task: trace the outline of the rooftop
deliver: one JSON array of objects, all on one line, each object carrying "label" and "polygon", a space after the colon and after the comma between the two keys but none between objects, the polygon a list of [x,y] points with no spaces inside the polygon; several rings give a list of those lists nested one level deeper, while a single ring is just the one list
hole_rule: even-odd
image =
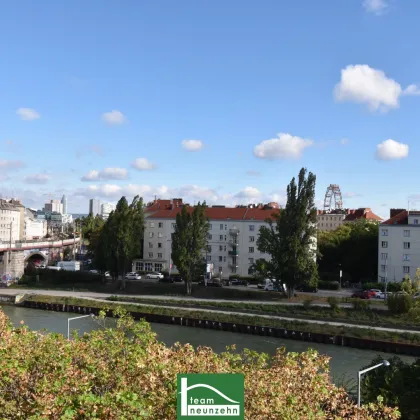
[{"label": "rooftop", "polygon": [[345,221],[353,221],[361,219],[380,221],[383,221],[383,219],[374,213],[372,211],[370,208],[358,208],[360,209],[350,210],[350,211],[347,216],[346,215]]}]

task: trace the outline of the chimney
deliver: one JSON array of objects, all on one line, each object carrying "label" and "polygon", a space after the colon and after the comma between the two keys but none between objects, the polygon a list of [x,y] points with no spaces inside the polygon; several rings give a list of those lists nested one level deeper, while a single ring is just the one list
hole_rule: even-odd
[{"label": "chimney", "polygon": [[394,217],[395,216],[404,211],[406,211],[406,209],[390,209],[390,218]]}]

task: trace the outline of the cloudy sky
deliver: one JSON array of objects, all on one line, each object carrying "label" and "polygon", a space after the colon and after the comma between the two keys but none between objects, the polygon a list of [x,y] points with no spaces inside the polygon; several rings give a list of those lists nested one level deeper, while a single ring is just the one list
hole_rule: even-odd
[{"label": "cloudy sky", "polygon": [[340,184],[346,207],[372,207],[377,214],[387,216],[389,207],[420,206],[420,188],[416,178],[420,151],[416,119],[420,110],[420,63],[414,48],[419,35],[420,2],[413,0],[284,1],[220,0],[205,2],[192,0],[116,1],[109,0],[41,1],[4,2],[0,16],[2,63],[0,70],[0,179],[2,196],[19,196],[27,206],[41,207],[46,200],[67,194],[70,212],[87,212],[89,197],[114,202],[122,195],[142,195],[147,200],[157,197],[182,197],[191,202],[206,199],[208,203],[231,204],[277,200],[283,205],[286,185],[303,165],[317,175],[317,203],[321,203],[328,184]]}]

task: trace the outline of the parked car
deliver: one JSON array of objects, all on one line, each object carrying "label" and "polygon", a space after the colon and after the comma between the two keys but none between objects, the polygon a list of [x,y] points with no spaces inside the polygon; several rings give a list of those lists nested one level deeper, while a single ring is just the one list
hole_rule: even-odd
[{"label": "parked car", "polygon": [[380,293],[378,294],[382,293],[382,291],[378,289],[369,289],[368,291],[376,294],[372,297],[376,297],[377,294]]},{"label": "parked car", "polygon": [[166,276],[163,277],[158,279],[158,282],[167,283],[174,283],[174,279],[171,277],[164,277]]},{"label": "parked car", "polygon": [[380,299],[384,300],[389,294],[390,293],[386,293],[384,292],[380,291],[375,293],[377,294],[373,297],[376,299]]},{"label": "parked car", "polygon": [[[212,278],[207,280],[207,286],[210,287],[223,287],[222,281],[218,278]],[[202,280],[198,283],[201,285],[205,285],[205,281],[203,280]]]},{"label": "parked car", "polygon": [[141,276],[135,272],[130,272],[125,275],[125,279],[130,280],[140,280],[141,278]]},{"label": "parked car", "polygon": [[169,277],[175,282],[183,282],[183,280],[181,276],[179,275],[173,275]]},{"label": "parked car", "polygon": [[244,286],[248,286],[248,281],[241,279],[231,279],[230,281],[230,285],[236,286],[240,285]]},{"label": "parked car", "polygon": [[107,279],[111,279],[112,277],[111,273],[108,271],[107,270],[104,274],[104,277]]},{"label": "parked car", "polygon": [[296,291],[304,292],[317,293],[318,291],[317,287],[306,285],[299,285],[296,287]]},{"label": "parked car", "polygon": [[89,269],[89,273],[94,274],[100,274],[100,272],[98,270],[94,269],[90,270]]},{"label": "parked car", "polygon": [[352,294],[351,298],[367,299],[375,298],[376,292],[372,292],[368,290],[364,291],[358,291]]},{"label": "parked car", "polygon": [[157,280],[164,278],[163,274],[162,274],[158,272],[151,272],[153,273],[149,273],[146,275],[146,279],[159,279]]}]

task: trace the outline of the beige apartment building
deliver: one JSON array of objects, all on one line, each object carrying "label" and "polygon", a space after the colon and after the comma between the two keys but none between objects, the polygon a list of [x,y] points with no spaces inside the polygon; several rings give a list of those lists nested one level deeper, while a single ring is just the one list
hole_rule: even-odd
[{"label": "beige apartment building", "polygon": [[379,247],[378,258],[378,281],[383,283],[388,282],[400,282],[408,275],[413,278],[416,272],[416,269],[420,267],[420,211],[409,211],[402,209],[391,209],[390,218],[379,225],[379,232],[378,243]]},{"label": "beige apartment building", "polygon": [[325,211],[323,210],[318,210],[317,217],[317,229],[321,231],[331,231],[335,230],[344,224],[344,223],[351,222],[362,219],[378,222],[384,220],[372,212],[371,208],[360,208],[358,209],[349,209]]}]

